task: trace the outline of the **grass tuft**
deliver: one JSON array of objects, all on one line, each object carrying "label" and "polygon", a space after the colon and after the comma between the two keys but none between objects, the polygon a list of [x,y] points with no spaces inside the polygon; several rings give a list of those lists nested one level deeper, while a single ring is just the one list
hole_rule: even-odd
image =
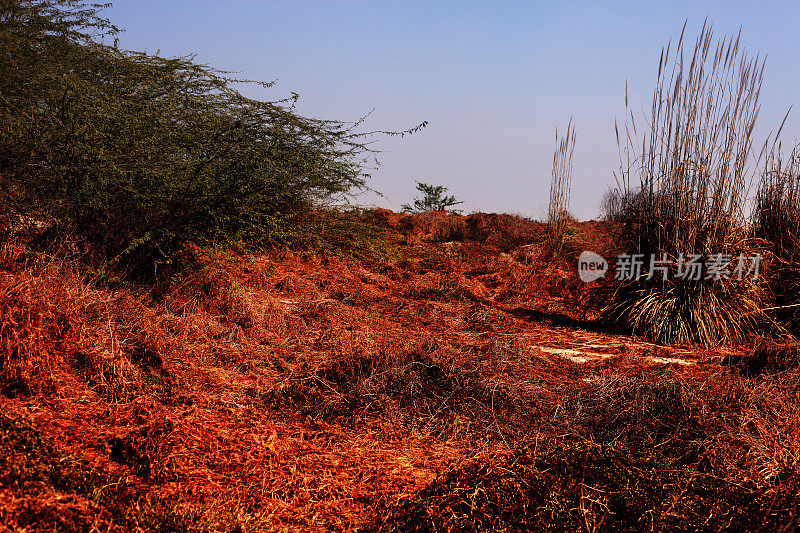
[{"label": "grass tuft", "polygon": [[[615,239],[623,253],[642,254],[644,262],[641,275],[622,282],[603,315],[624,327],[664,343],[696,342],[702,345],[737,343],[755,332],[766,296],[759,281],[707,276],[707,257],[719,253],[731,258],[750,257],[762,251],[759,245],[748,237],[744,214],[750,177],[748,166],[752,150],[752,138],[758,114],[764,60],[750,58],[740,45],[740,35],[715,40],[712,28],[704,24],[692,50],[685,54],[684,32],[672,52],[669,45],[662,52],[647,131],[639,132],[632,111],[627,117],[622,137],[617,129],[621,160],[618,191],[608,205],[607,218],[618,221],[619,232]],[[704,265],[700,280],[676,278],[679,261],[698,253]],[[649,266],[651,258],[671,264],[667,281]]]}]

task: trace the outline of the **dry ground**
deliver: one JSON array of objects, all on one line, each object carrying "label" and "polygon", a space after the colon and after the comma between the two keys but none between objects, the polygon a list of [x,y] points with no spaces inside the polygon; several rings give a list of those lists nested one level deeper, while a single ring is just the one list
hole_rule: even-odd
[{"label": "dry ground", "polygon": [[165,285],[114,290],[89,283],[76,268],[15,243],[6,243],[0,257],[0,526],[8,530],[310,531],[607,530],[708,530],[795,527],[800,513],[796,495],[800,429],[800,381],[795,350],[780,344],[701,350],[691,346],[662,346],[608,331],[593,322],[597,297],[574,274],[574,255],[582,248],[606,250],[609,227],[593,222],[574,225],[571,247],[555,259],[547,255],[541,225],[508,215],[404,216],[382,210],[367,217],[385,230],[396,253],[388,259],[361,262],[283,250],[254,256],[187,246],[187,260],[197,266]]}]

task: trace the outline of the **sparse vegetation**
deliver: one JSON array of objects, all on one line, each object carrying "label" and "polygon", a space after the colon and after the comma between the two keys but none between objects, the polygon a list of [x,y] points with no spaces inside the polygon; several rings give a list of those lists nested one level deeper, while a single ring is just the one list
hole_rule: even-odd
[{"label": "sparse vegetation", "polygon": [[[551,325],[544,295],[562,299],[580,287],[559,282],[554,273],[531,277],[551,263],[541,243],[516,245],[500,258],[495,242],[505,242],[503,222],[484,215],[482,243],[469,237],[448,248],[434,241],[400,245],[401,259],[365,262],[333,256],[324,259],[285,252],[239,256],[211,249],[192,250],[201,266],[158,297],[90,287],[68,267],[6,247],[1,256],[4,301],[0,345],[20,347],[2,359],[3,407],[20,420],[9,426],[9,439],[28,439],[21,423],[39,428],[55,448],[32,459],[50,464],[48,457],[91,457],[99,485],[109,499],[97,499],[92,488],[80,493],[92,503],[78,515],[149,530],[167,519],[188,530],[250,528],[324,529],[439,530],[515,528],[540,523],[548,516],[553,530],[578,527],[587,520],[606,529],[635,529],[642,520],[663,530],[708,520],[713,524],[748,523],[772,505],[771,525],[796,524],[794,479],[800,447],[795,434],[800,410],[794,393],[798,370],[795,346],[763,344],[753,350],[689,350],[657,346],[622,336]],[[5,522],[21,525],[61,523],[67,509],[46,507],[46,490],[66,491],[55,477],[37,477],[36,488],[5,488],[17,497],[26,493],[25,507],[3,508]],[[516,231],[544,235],[545,225],[512,218],[504,222]],[[399,243],[414,226],[399,227],[386,215],[387,239]],[[176,478],[192,490],[171,490]]]},{"label": "sparse vegetation", "polygon": [[[709,530],[780,528],[798,521],[797,511],[788,509],[797,504],[793,484],[783,485],[784,494],[772,488],[762,489],[748,481],[735,482],[704,474],[667,461],[657,453],[640,457],[632,455],[624,449],[585,442],[540,455],[527,448],[493,461],[474,461],[450,470],[384,518],[380,531],[405,532],[510,531],[686,531],[701,523]],[[773,513],[775,502],[783,511]]]}]

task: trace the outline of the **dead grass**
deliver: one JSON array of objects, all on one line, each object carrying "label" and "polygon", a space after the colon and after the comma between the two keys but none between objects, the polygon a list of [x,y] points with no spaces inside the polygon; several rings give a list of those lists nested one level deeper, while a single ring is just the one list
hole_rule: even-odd
[{"label": "dead grass", "polygon": [[[0,251],[2,378],[3,443],[0,447],[0,476],[9,480],[0,493],[0,518],[13,529],[121,530],[405,530],[414,522],[423,530],[552,528],[574,530],[593,524],[609,530],[643,524],[663,529],[750,522],[772,504],[771,524],[793,525],[797,503],[789,497],[800,452],[796,367],[777,357],[751,378],[726,361],[747,357],[748,351],[657,346],[632,338],[559,325],[553,311],[578,320],[568,302],[581,294],[568,275],[547,267],[539,244],[524,242],[504,254],[488,235],[482,244],[468,238],[452,247],[434,240],[402,246],[399,259],[370,263],[286,251],[251,256],[195,249],[196,267],[170,286],[151,291],[112,290],[87,284],[75,267],[19,249]],[[98,480],[77,487],[58,480],[92,474]],[[601,227],[582,225],[590,240]],[[401,243],[407,230],[397,229],[391,238]],[[540,230],[531,222],[522,233]]]},{"label": "dead grass", "polygon": [[800,367],[800,345],[793,341],[780,341],[768,338],[761,338],[756,341],[751,351],[728,359],[727,363],[749,378],[766,374],[775,374],[794,370]]},{"label": "dead grass", "polygon": [[528,448],[503,456],[467,462],[447,472],[411,498],[403,501],[379,520],[378,531],[441,531],[621,531],[750,530],[778,528],[797,524],[796,479],[786,482],[780,486],[764,490],[748,482],[734,482],[676,465],[655,453],[639,457],[620,447],[581,443],[569,445],[544,455]]}]

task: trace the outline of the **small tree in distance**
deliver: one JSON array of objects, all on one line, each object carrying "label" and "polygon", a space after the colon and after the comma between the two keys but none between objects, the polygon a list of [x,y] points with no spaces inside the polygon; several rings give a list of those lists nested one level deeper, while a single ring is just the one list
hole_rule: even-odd
[{"label": "small tree in distance", "polygon": [[422,182],[417,181],[417,190],[423,194],[422,198],[415,198],[413,205],[405,204],[401,206],[402,212],[407,213],[418,212],[416,213],[429,212],[448,212],[452,214],[460,214],[461,210],[454,210],[449,208],[464,203],[463,201],[457,201],[455,196],[446,196],[448,188],[441,185],[432,185]]}]

